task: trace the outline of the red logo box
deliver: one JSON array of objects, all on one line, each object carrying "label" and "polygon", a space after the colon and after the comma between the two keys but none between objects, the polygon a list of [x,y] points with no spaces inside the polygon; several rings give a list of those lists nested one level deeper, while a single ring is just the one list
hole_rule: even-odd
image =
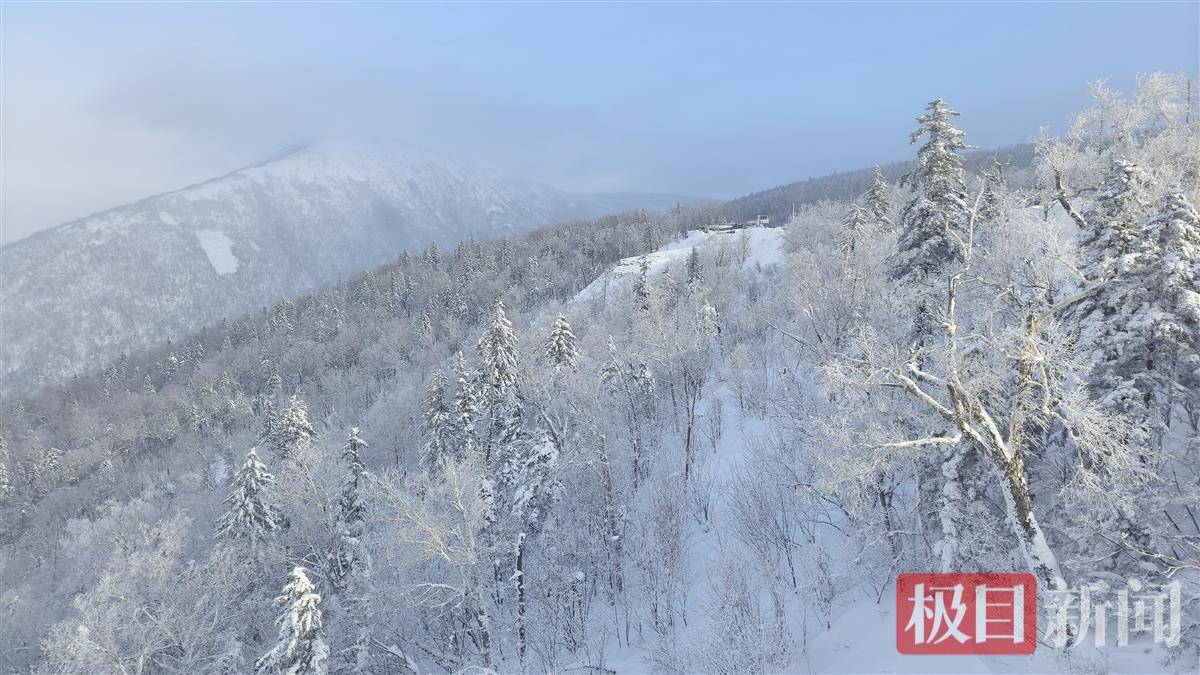
[{"label": "red logo box", "polygon": [[896,578],[896,638],[898,651],[902,654],[1031,654],[1035,651],[1037,634],[1037,596],[1036,579],[1032,574],[1002,573],[954,573],[950,574],[902,574]]}]

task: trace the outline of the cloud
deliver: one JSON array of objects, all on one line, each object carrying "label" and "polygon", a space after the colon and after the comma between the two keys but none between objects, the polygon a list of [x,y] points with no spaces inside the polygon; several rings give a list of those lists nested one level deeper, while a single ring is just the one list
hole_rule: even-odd
[{"label": "cloud", "polygon": [[622,125],[590,108],[499,100],[443,88],[400,73],[341,69],[328,65],[279,67],[200,68],[176,63],[128,78],[85,86],[51,80],[11,80],[6,83],[6,164],[9,168],[4,213],[4,242],[98,210],[211,178],[296,142],[331,138],[386,145],[425,147],[475,160],[507,173],[577,192],[666,192],[728,198],[817,170],[831,156],[857,167],[858,155],[836,148],[839,135],[794,129],[733,129],[720,133],[685,132],[643,121],[643,126]]},{"label": "cloud", "polygon": [[395,73],[340,72],[331,67],[208,70],[176,67],[90,88],[51,80],[9,79],[5,84],[5,163],[7,170],[2,239],[7,242],[66,220],[219,175],[294,142],[340,137],[373,144],[426,147],[480,161],[504,172],[579,192],[659,190],[684,186],[686,182],[667,179],[677,168],[669,139],[612,127],[586,109],[489,100],[439,88]]}]

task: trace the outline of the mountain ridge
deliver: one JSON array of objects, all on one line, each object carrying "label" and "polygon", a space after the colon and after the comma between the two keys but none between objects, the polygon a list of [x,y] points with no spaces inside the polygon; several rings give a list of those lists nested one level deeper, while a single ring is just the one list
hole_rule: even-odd
[{"label": "mountain ridge", "polygon": [[0,348],[0,391],[10,392],[31,385],[47,384],[98,366],[121,353],[180,337],[225,317],[232,317],[385,262],[404,251],[451,245],[470,236],[489,238],[522,232],[546,224],[628,209],[634,203],[663,209],[674,197],[579,196],[544,185],[517,179],[430,151],[409,151],[401,155],[348,146],[303,144],[288,147],[234,171],[189,186],[151,196],[76,219],[0,247],[0,321],[6,329]]}]

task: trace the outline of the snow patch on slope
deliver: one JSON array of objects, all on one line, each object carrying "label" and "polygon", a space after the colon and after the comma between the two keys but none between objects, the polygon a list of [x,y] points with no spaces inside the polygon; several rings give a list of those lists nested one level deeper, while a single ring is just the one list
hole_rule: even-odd
[{"label": "snow patch on slope", "polygon": [[170,226],[174,226],[178,224],[178,220],[171,214],[164,211],[160,211],[158,215],[161,222],[165,224]]},{"label": "snow patch on slope", "polygon": [[597,278],[576,295],[571,304],[605,298],[607,294],[630,285],[640,272],[643,257],[649,262],[649,275],[654,276],[685,263],[693,248],[703,251],[708,247],[729,246],[735,251],[742,245],[743,236],[748,248],[744,269],[766,268],[775,265],[782,257],[783,228],[764,228],[756,227],[729,233],[706,232],[698,230],[690,231],[686,237],[676,240],[645,256],[636,256],[623,259],[611,270]]},{"label": "snow patch on slope", "polygon": [[233,241],[222,232],[217,230],[197,230],[195,233],[196,237],[207,256],[210,263],[218,275],[232,274],[237,271],[239,262],[237,257],[231,252]]}]

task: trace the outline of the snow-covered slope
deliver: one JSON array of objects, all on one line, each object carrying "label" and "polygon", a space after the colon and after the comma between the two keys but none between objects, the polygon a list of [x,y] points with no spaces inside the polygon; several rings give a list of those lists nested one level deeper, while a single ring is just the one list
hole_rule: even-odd
[{"label": "snow-covered slope", "polygon": [[3,391],[14,391],[97,366],[119,353],[171,338],[392,259],[403,249],[421,249],[435,242],[447,246],[470,235],[489,238],[565,219],[589,217],[632,207],[662,208],[674,202],[670,196],[591,196],[570,195],[550,187],[508,178],[429,152],[384,153],[330,145],[295,147],[245,168],[207,182],[85,217],[0,248],[0,374]]},{"label": "snow-covered slope", "polygon": [[573,299],[575,303],[602,300],[615,292],[619,293],[640,274],[643,258],[648,264],[649,274],[655,275],[684,263],[693,248],[702,250],[708,247],[727,245],[736,250],[742,245],[743,237],[747,247],[743,269],[753,269],[773,265],[778,262],[781,256],[784,229],[755,227],[729,233],[707,232],[696,230],[690,231],[686,237],[674,241],[647,255],[625,258],[612,269],[590,283]]},{"label": "snow-covered slope", "polygon": [[[1089,643],[1065,653],[1041,644],[1033,655],[901,655],[896,648],[896,606],[894,585],[879,589],[861,583],[863,565],[841,535],[832,529],[820,535],[835,592],[827,623],[815,614],[810,584],[802,578],[798,589],[784,593],[781,600],[789,630],[790,660],[776,669],[789,673],[947,673],[988,675],[996,673],[1109,672],[1119,673],[1192,672],[1195,666],[1180,658],[1168,663],[1168,652],[1145,635],[1137,636],[1128,647],[1093,648]],[[672,656],[674,665],[691,665],[691,654],[702,650],[707,640],[729,628],[712,624],[726,616],[715,588],[726,583],[721,568],[727,560],[746,561],[736,536],[735,495],[739,475],[756,460],[755,451],[779,433],[777,417],[747,414],[739,404],[732,373],[724,357],[716,357],[709,368],[705,395],[697,407],[705,414],[718,409],[724,432],[697,456],[693,489],[704,495],[705,519],[687,519],[683,536],[688,620],[673,625],[671,640],[680,653]],[[651,279],[667,271],[678,276],[694,247],[706,261],[713,261],[715,247],[728,246],[736,252],[745,240],[743,272],[754,275],[777,264],[782,259],[783,229],[752,228],[728,235],[695,231],[643,256],[628,257],[584,288],[572,301],[577,315],[594,305],[629,301],[631,287],[645,259]],[[623,643],[614,636],[607,645],[602,666],[612,673],[642,673],[660,671],[653,641]],[[815,572],[818,549],[810,544],[797,549],[797,567]],[[750,311],[741,296],[729,310]],[[770,594],[760,589],[762,608],[771,606]],[[543,315],[537,325],[547,326],[551,318]]]}]

